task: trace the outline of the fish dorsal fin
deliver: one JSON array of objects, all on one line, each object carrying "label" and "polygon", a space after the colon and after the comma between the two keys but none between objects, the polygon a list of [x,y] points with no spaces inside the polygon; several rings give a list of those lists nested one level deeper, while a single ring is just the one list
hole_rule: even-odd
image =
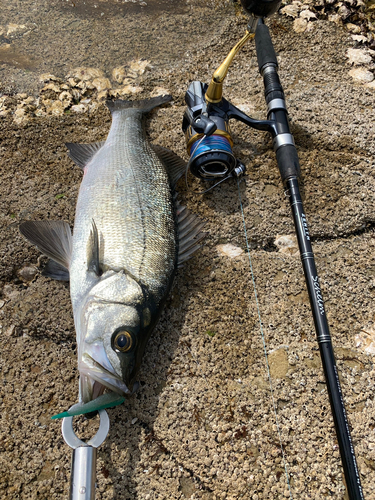
[{"label": "fish dorsal fin", "polygon": [[79,167],[83,169],[87,165],[97,152],[101,149],[105,142],[106,141],[103,141],[90,144],[66,143],[66,147],[68,148],[68,155]]},{"label": "fish dorsal fin", "polygon": [[62,267],[67,271],[69,268],[71,258],[72,246],[72,236],[69,224],[63,221],[26,221],[21,224],[19,228],[22,235],[24,236],[42,252]]},{"label": "fish dorsal fin", "polygon": [[99,257],[100,253],[99,248],[99,240],[98,231],[94,220],[92,220],[92,227],[90,233],[89,239],[87,245],[87,261],[88,271],[93,271],[97,276],[101,276],[102,272],[100,265]]},{"label": "fish dorsal fin", "polygon": [[190,213],[188,209],[177,202],[176,207],[179,243],[178,262],[179,267],[192,256],[192,254],[202,246],[200,243],[207,234],[201,231],[205,223],[196,216]]},{"label": "fish dorsal fin", "polygon": [[185,172],[187,163],[181,158],[170,150],[157,145],[152,145],[152,147],[159,158],[165,166],[169,175],[172,186],[174,188],[177,182]]}]

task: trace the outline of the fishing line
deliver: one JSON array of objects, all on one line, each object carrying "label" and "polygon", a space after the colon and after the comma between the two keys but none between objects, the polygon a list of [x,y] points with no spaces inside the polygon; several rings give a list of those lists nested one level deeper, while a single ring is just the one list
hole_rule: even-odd
[{"label": "fishing line", "polygon": [[282,455],[286,479],[289,491],[290,497],[292,499],[292,494],[289,477],[286,458],[282,441],[281,432],[277,413],[271,376],[268,359],[266,343],[263,328],[263,324],[261,319],[261,315],[256,288],[255,280],[249,246],[246,225],[240,190],[240,182],[238,178],[237,179],[238,193],[244,230],[246,245],[248,256],[251,275],[259,323],[260,330],[262,339],[267,371],[270,388],[272,402],[275,415],[275,419]]}]

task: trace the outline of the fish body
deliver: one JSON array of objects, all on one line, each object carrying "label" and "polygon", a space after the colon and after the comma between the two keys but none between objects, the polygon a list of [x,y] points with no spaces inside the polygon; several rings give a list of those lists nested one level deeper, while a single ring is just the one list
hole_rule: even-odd
[{"label": "fish body", "polygon": [[119,394],[130,394],[140,365],[147,341],[156,323],[171,286],[177,266],[194,252],[203,236],[202,223],[175,202],[174,185],[185,169],[185,163],[171,152],[161,149],[157,150],[147,141],[142,120],[146,112],[171,99],[167,96],[138,102],[118,101],[109,104],[112,115],[112,123],[106,142],[92,145],[67,144],[70,156],[84,171],[77,202],[73,237],[65,222],[27,221],[20,226],[21,232],[44,253],[52,259],[46,274],[61,280],[69,270],[70,289],[77,339],[80,380],[80,400],[85,403],[99,396],[105,387]]}]

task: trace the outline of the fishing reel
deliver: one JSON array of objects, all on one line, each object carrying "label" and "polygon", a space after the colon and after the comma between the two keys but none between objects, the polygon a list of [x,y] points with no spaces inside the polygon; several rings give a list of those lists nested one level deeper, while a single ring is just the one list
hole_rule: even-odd
[{"label": "fishing reel", "polygon": [[208,106],[205,97],[208,86],[199,81],[195,81],[190,84],[185,97],[187,107],[184,114],[182,128],[186,136],[187,150],[190,156],[189,167],[193,175],[203,180],[214,180],[225,179],[234,175],[238,177],[244,173],[245,167],[234,155],[232,150],[233,144],[229,126],[229,117],[225,110],[226,106]]},{"label": "fishing reel", "polygon": [[260,121],[252,119],[222,97],[223,82],[234,57],[248,39],[254,38],[258,23],[263,24],[262,18],[273,14],[280,4],[280,0],[241,0],[243,8],[250,16],[246,34],[232,49],[224,61],[214,73],[209,85],[196,81],[192,82],[189,86],[185,96],[185,101],[187,105],[183,118],[182,129],[185,134],[187,150],[190,157],[188,167],[193,175],[201,179],[216,182],[210,189],[230,177],[238,177],[244,174],[246,168],[234,155],[232,150],[233,144],[229,124],[229,119],[234,118],[256,129],[268,131],[275,137],[280,131],[276,130],[274,119]]}]

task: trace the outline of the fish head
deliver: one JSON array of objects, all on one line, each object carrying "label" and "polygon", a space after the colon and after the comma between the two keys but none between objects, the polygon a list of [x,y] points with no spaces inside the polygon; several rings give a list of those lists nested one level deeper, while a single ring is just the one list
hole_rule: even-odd
[{"label": "fish head", "polygon": [[140,287],[137,283],[133,283],[125,289],[118,290],[119,282],[129,285],[129,276],[118,276],[106,284],[112,289],[112,294],[117,291],[122,293],[115,293],[116,299],[107,297],[103,290],[97,289],[89,297],[81,311],[78,356],[78,366],[81,378],[80,385],[82,399],[86,402],[100,394],[98,387],[102,386],[101,393],[105,387],[118,393],[130,395],[133,390],[133,386],[137,372],[140,366],[147,341],[151,333],[153,325],[151,310]]}]

